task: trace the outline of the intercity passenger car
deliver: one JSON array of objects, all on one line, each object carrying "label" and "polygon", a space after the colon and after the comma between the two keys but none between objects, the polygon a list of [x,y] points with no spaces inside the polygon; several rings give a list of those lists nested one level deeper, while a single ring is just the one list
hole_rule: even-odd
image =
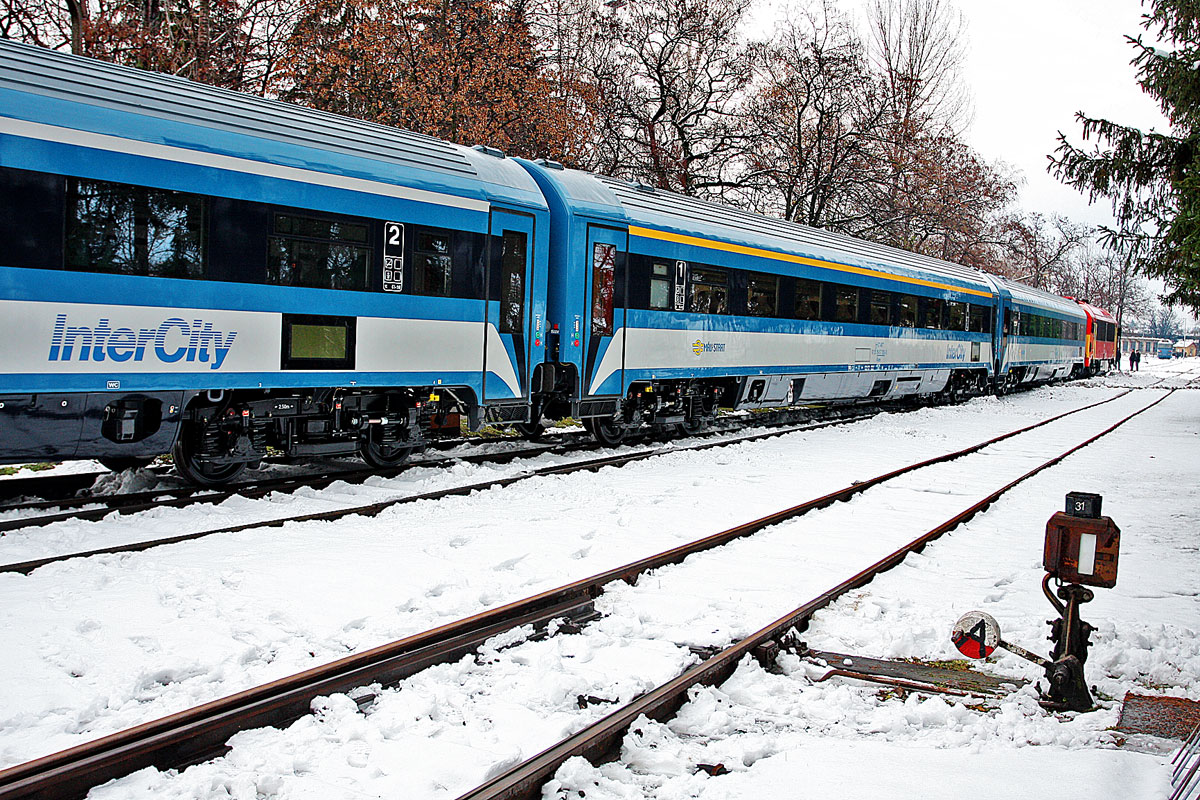
[{"label": "intercity passenger car", "polygon": [[6,241],[0,276],[0,463],[89,457],[123,467],[172,451],[181,474],[198,484],[226,482],[273,448],[298,458],[356,453],[373,466],[393,465],[434,436],[497,421],[536,435],[543,421],[575,416],[605,443],[645,425],[697,431],[719,409],[976,392],[1063,377],[1084,365],[1084,312],[1072,303],[964,267],[588,173],[511,158],[485,147],[468,148],[394,129],[20,44],[0,40],[0,230]]}]

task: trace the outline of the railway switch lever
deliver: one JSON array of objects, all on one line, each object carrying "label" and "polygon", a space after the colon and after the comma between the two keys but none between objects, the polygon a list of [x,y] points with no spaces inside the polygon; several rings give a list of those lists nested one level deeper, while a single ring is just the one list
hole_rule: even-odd
[{"label": "railway switch lever", "polygon": [[[1057,710],[1087,711],[1095,706],[1083,672],[1093,627],[1080,618],[1080,606],[1095,597],[1090,587],[1111,588],[1116,585],[1120,530],[1110,518],[1101,515],[1102,498],[1098,494],[1071,492],[1066,495],[1066,511],[1055,512],[1046,525],[1043,564],[1046,573],[1041,584],[1044,594],[1060,616],[1047,622],[1051,627],[1050,639],[1054,644],[1050,658],[1046,659],[1001,639],[999,625],[991,615],[976,611],[964,615],[954,626],[951,639],[960,652],[971,658],[985,658],[999,646],[1042,667],[1049,683],[1042,704]],[[1052,592],[1051,580],[1058,584]]]}]

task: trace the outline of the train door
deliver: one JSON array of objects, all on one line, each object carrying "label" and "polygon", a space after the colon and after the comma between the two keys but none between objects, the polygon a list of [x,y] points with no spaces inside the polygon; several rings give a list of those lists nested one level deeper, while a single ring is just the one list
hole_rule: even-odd
[{"label": "train door", "polygon": [[530,317],[532,305],[530,296],[534,217],[493,208],[486,285],[487,323],[485,327],[483,382],[485,402],[526,397],[528,380]]},{"label": "train door", "polygon": [[1013,316],[1014,310],[1007,297],[1001,296],[998,305],[998,311],[997,318],[994,322],[996,333],[993,339],[996,343],[995,362],[994,370],[997,381],[1008,373],[1008,346],[1014,320]]},{"label": "train door", "polygon": [[583,328],[574,333],[584,338],[584,397],[621,394],[624,388],[625,308],[625,263],[628,233],[624,230],[589,224],[585,276],[585,308],[589,310],[587,319],[575,321]]}]

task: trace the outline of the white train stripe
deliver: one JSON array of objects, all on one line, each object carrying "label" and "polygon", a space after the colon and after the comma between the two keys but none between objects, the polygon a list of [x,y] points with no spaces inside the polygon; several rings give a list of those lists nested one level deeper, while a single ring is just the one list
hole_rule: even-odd
[{"label": "white train stripe", "polygon": [[[227,383],[218,376],[230,373],[280,374],[283,319],[279,312],[266,312],[29,301],[0,301],[0,340],[23,345],[6,348],[0,356],[0,374],[69,374],[190,373],[211,376],[214,387]],[[356,326],[355,372],[394,373],[482,373],[484,337],[495,352],[505,352],[495,325],[468,321],[359,317]],[[521,386],[510,358],[502,358],[488,365],[517,396]]]},{"label": "white train stripe", "polygon": [[621,368],[621,354],[624,349],[626,368],[640,370],[722,368],[734,374],[746,372],[746,368],[779,368],[842,364],[858,370],[872,371],[913,364],[938,364],[955,363],[985,369],[992,359],[991,342],[980,342],[978,358],[972,358],[972,342],[940,339],[871,337],[815,334],[680,330],[644,328],[622,328],[615,332],[612,342],[601,361],[589,391],[593,395],[605,381]]},{"label": "white train stripe", "polygon": [[28,138],[207,167],[253,175],[293,181],[487,213],[491,206],[487,201],[457,196],[309,169],[280,165],[261,161],[142,141],[0,116],[0,133]]}]

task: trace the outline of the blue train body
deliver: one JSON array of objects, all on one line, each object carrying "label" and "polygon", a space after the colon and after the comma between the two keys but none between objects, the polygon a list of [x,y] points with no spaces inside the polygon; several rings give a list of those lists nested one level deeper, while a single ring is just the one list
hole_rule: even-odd
[{"label": "blue train body", "polygon": [[457,431],[459,418],[519,424],[532,433],[543,418],[580,417],[601,440],[614,441],[639,424],[701,428],[722,406],[735,408],[957,392],[1063,377],[1083,364],[1082,312],[1069,301],[955,265],[639,186],[345,118],[22,45],[0,41],[0,229],[7,242],[0,269],[0,462],[87,456],[127,465],[172,449],[185,475],[200,483],[225,481],[272,446],[297,456],[358,453],[375,465],[395,464],[439,431]]}]

